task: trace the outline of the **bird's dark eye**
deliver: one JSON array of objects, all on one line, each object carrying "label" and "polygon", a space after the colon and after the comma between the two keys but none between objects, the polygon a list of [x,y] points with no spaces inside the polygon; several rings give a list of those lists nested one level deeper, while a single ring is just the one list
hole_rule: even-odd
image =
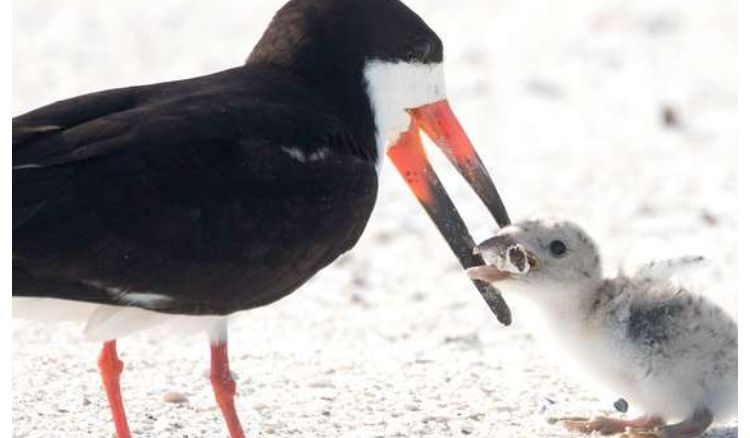
[{"label": "bird's dark eye", "polygon": [[559,257],[564,255],[565,254],[567,250],[566,246],[562,241],[558,240],[553,240],[549,245],[549,250],[553,256]]},{"label": "bird's dark eye", "polygon": [[427,38],[419,38],[412,42],[409,52],[409,60],[414,61],[426,61],[431,57],[434,46],[431,40]]}]

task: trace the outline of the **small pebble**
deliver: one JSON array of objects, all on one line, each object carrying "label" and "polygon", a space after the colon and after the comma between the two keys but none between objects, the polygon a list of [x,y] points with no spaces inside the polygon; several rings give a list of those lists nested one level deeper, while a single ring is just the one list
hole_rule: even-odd
[{"label": "small pebble", "polygon": [[621,398],[614,403],[614,408],[618,411],[622,413],[626,413],[628,410],[629,405],[627,401]]},{"label": "small pebble", "polygon": [[547,412],[550,408],[553,405],[557,403],[554,400],[549,397],[544,397],[539,404],[538,414],[543,414]]},{"label": "small pebble", "polygon": [[681,123],[680,122],[680,118],[676,109],[671,106],[667,105],[662,108],[661,113],[662,123],[665,127],[672,128],[678,127]]},{"label": "small pebble", "polygon": [[262,402],[257,402],[253,404],[253,408],[257,411],[263,411],[269,409],[272,407],[267,404]]},{"label": "small pebble", "polygon": [[185,395],[179,392],[175,391],[168,391],[162,395],[162,399],[164,402],[171,403],[187,403],[188,399]]},{"label": "small pebble", "polygon": [[718,219],[716,215],[707,210],[703,210],[701,214],[701,217],[706,224],[714,226],[718,223]]}]

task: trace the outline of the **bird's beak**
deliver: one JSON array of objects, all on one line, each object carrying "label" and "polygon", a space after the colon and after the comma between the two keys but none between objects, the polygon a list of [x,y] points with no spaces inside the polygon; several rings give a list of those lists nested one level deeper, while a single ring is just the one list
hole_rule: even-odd
[{"label": "bird's beak", "polygon": [[477,280],[488,283],[498,282],[506,279],[510,277],[510,273],[503,271],[492,265],[481,265],[468,268],[466,271],[467,275],[473,280]]},{"label": "bird's beak", "polygon": [[[459,260],[464,269],[483,264],[482,258],[473,253],[474,243],[464,223],[429,162],[420,139],[420,127],[443,152],[471,186],[491,213],[500,227],[504,227],[510,223],[507,213],[500,197],[487,171],[446,100],[441,100],[408,111],[411,116],[410,126],[387,151],[389,157],[440,231]],[[511,322],[510,311],[499,293],[488,284],[480,281],[474,282],[500,322],[507,325]]]}]

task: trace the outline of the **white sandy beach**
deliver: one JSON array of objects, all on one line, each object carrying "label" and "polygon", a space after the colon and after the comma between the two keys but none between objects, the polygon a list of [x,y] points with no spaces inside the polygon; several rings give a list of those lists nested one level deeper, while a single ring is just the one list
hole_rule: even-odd
[{"label": "white sandy beach", "polygon": [[[695,289],[714,298],[736,316],[737,273],[736,70],[736,0],[557,1],[553,0],[408,0],[408,4],[442,37],[446,50],[446,71],[451,104],[492,174],[513,219],[539,214],[559,214],[578,220],[600,242],[607,269],[671,255],[703,254],[712,264],[689,278]],[[359,245],[294,294],[268,307],[237,314],[230,323],[229,348],[238,382],[238,411],[251,437],[565,437],[573,435],[545,423],[545,416],[615,414],[612,403],[566,376],[555,361],[547,360],[523,328],[523,320],[507,328],[498,324],[390,163],[384,163],[378,205]],[[27,0],[13,4],[13,114],[60,99],[100,89],[189,77],[241,64],[282,0],[162,0],[151,2],[76,0]],[[83,341],[81,324],[44,325],[16,320],[13,326],[13,424],[15,437],[111,437],[113,429],[95,363],[100,345]],[[118,341],[124,365],[123,392],[133,434],[145,437],[225,437],[224,425],[203,370],[208,368],[208,344],[204,335],[167,335],[166,330],[151,330]],[[496,228],[468,187],[441,156],[433,154],[435,165],[478,241],[490,236]],[[708,437],[737,437],[736,422],[714,426]],[[161,396],[170,389],[187,395],[188,404],[164,403]],[[676,124],[664,124],[664,111],[675,113]]]}]

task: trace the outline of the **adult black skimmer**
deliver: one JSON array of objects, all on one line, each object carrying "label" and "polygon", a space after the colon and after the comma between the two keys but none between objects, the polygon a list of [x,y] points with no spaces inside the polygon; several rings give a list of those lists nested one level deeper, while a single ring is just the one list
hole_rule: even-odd
[{"label": "adult black skimmer", "polygon": [[[87,319],[86,336],[105,342],[98,362],[119,438],[130,436],[118,383],[122,367],[116,351],[115,338],[171,318],[187,318],[211,333],[211,383],[232,437],[244,436],[234,405],[235,384],[228,367],[225,316],[273,302],[290,293],[355,244],[369,219],[377,194],[379,162],[388,154],[465,267],[481,264],[470,235],[427,160],[419,136],[420,127],[434,140],[476,191],[501,226],[509,222],[504,207],[484,167],[447,103],[444,86],[442,40],[414,13],[397,0],[292,0],[280,9],[243,66],[192,79],[103,91],[55,103],[13,118],[13,288],[15,316],[27,317],[66,316],[83,312]],[[500,320],[509,323],[509,313],[498,293],[476,283]]]}]

